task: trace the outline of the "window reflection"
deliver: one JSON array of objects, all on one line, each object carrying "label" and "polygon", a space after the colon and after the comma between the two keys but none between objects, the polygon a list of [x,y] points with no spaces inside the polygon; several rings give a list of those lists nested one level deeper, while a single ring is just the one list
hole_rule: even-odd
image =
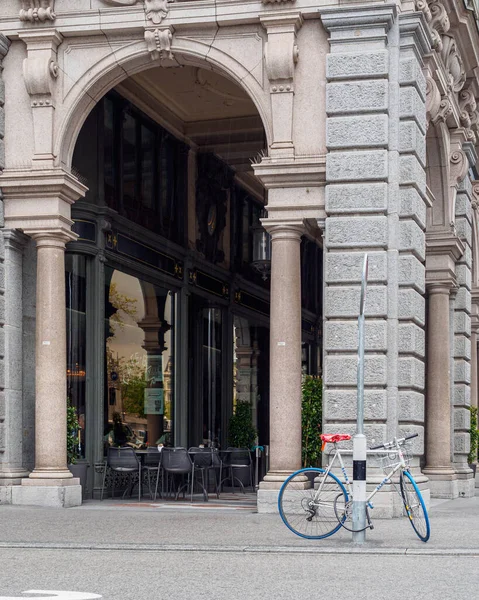
[{"label": "window reflection", "polygon": [[107,320],[106,359],[106,382],[105,423],[104,438],[105,446],[112,445],[116,446],[127,445],[140,449],[159,444],[169,445],[173,443],[173,342],[172,329],[174,304],[172,294],[167,290],[119,271],[107,268],[105,299]]},{"label": "window reflection", "polygon": [[85,455],[85,424],[86,402],[86,285],[86,256],[67,254],[65,258],[66,292],[67,342],[67,396],[72,406],[76,409],[80,427],[78,434],[78,452],[83,458]]}]

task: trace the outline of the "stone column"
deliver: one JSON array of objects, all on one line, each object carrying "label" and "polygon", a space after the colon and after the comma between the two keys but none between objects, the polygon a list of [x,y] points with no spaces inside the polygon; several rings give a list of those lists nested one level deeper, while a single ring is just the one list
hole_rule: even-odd
[{"label": "stone column", "polygon": [[272,239],[270,342],[270,469],[260,486],[258,494],[258,507],[264,512],[276,510],[277,492],[288,475],[301,466],[301,281],[300,248],[301,237],[304,230],[301,223],[269,223],[265,220],[264,225],[271,235]]},{"label": "stone column", "polygon": [[430,479],[431,492],[436,497],[457,497],[457,477],[451,465],[451,412],[450,389],[451,378],[450,359],[451,354],[450,343],[450,315],[449,296],[452,284],[448,282],[435,282],[427,284],[428,296],[428,308],[427,337],[428,347],[427,366],[426,441],[426,467],[423,471]]},{"label": "stone column", "polygon": [[37,259],[35,373],[35,468],[28,478],[22,479],[21,485],[12,487],[12,504],[35,505],[65,507],[81,504],[81,487],[77,478],[73,478],[67,467],[66,442],[66,313],[65,290],[65,244],[77,237],[71,230],[71,204],[85,194],[86,188],[70,174],[59,168],[47,170],[4,171],[0,179],[5,201],[5,225],[11,229],[21,229],[36,241]]},{"label": "stone column", "polygon": [[[22,457],[23,436],[22,369],[18,367],[22,362],[22,344],[23,338],[22,323],[23,319],[22,282],[23,250],[28,237],[16,230],[3,230],[5,282],[4,298],[5,306],[4,340],[5,344],[5,368],[3,397],[0,403],[4,405],[1,411],[3,418],[3,425],[5,442],[0,450],[0,486],[9,486],[20,483],[22,478],[28,476],[28,472],[23,466]],[[0,502],[3,495],[3,501],[10,501],[11,490],[0,490]]]},{"label": "stone column", "polygon": [[67,469],[66,441],[66,319],[65,296],[65,266],[64,255],[66,242],[72,240],[75,236],[68,236],[63,232],[57,234],[50,232],[32,234],[37,246],[37,273],[36,344],[36,362],[35,377],[36,393],[35,416],[35,467],[29,478],[37,485],[39,480],[57,480],[59,485],[72,478],[72,473]]}]

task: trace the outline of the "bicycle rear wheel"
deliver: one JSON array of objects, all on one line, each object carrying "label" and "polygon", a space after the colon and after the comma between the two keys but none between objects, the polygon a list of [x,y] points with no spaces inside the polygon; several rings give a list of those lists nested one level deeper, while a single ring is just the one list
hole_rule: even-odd
[{"label": "bicycle rear wheel", "polygon": [[287,527],[298,536],[309,539],[323,539],[333,534],[341,528],[341,522],[336,518],[335,503],[339,495],[343,506],[347,503],[348,497],[347,491],[337,477],[330,473],[326,474],[324,470],[319,468],[306,468],[297,471],[287,478],[281,488],[278,499],[278,505],[280,516]]},{"label": "bicycle rear wheel", "polygon": [[425,503],[417,485],[409,471],[405,470],[401,472],[400,481],[400,485],[401,493],[406,512],[412,526],[417,535],[423,542],[427,542],[430,536],[430,525]]}]

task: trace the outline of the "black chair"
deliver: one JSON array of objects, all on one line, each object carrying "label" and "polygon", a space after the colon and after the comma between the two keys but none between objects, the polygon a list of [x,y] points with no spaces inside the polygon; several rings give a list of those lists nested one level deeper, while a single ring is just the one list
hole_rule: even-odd
[{"label": "black chair", "polygon": [[231,482],[234,494],[235,480],[239,483],[243,493],[246,493],[243,483],[239,477],[234,473],[240,470],[245,471],[247,468],[249,476],[249,484],[254,492],[253,473],[253,463],[250,451],[246,448],[235,448],[229,447],[223,454],[223,467],[229,474],[228,478]]},{"label": "black chair", "polygon": [[[173,483],[175,476],[181,475],[182,479],[178,484],[175,495],[175,500],[177,499],[182,489],[190,490],[191,502],[193,498],[193,481],[194,465],[186,449],[184,448],[174,448],[164,447],[161,452],[161,466],[165,476],[162,481],[162,486],[163,492],[165,480],[168,489],[168,483],[169,475],[171,475]],[[186,484],[183,478],[186,476]]]},{"label": "black chair", "polygon": [[[158,487],[159,481],[161,477],[161,453],[157,447],[148,447],[147,452],[144,456],[143,470],[147,472],[148,487],[150,495],[150,498],[156,499],[158,491]],[[151,475],[156,473],[155,490],[154,494],[152,493],[151,482]],[[160,498],[161,496],[161,490],[160,492]]]},{"label": "black chair", "polygon": [[[131,492],[135,483],[138,482],[138,501],[141,501],[141,464],[133,449],[129,446],[124,447],[109,447],[107,453],[107,457],[103,475],[103,481],[101,495],[101,501],[103,498],[106,476],[108,469],[111,471],[112,477],[111,486],[112,484],[112,498],[114,498],[115,479],[118,474],[128,476]],[[128,488],[128,486],[123,495],[123,498]]]},{"label": "black chair", "polygon": [[193,487],[195,482],[195,474],[197,473],[201,474],[201,484],[205,501],[208,501],[209,474],[211,470],[213,471],[215,483],[215,491],[219,499],[218,484],[216,472],[218,467],[218,462],[215,461],[215,457],[219,461],[218,453],[211,448],[191,447],[188,451],[192,459],[194,468],[193,473]]}]

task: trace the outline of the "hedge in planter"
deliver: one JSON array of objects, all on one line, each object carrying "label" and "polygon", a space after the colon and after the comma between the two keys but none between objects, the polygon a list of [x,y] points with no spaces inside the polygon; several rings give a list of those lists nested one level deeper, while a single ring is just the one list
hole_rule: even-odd
[{"label": "hedge in planter", "polygon": [[253,447],[257,437],[257,431],[252,422],[252,408],[251,403],[244,401],[238,401],[236,404],[235,411],[229,420],[228,437],[228,445],[235,448],[246,448],[251,449]]},{"label": "hedge in planter", "polygon": [[308,375],[304,379],[302,385],[302,467],[317,466],[321,466],[321,443],[320,435],[322,431],[322,378]]}]

